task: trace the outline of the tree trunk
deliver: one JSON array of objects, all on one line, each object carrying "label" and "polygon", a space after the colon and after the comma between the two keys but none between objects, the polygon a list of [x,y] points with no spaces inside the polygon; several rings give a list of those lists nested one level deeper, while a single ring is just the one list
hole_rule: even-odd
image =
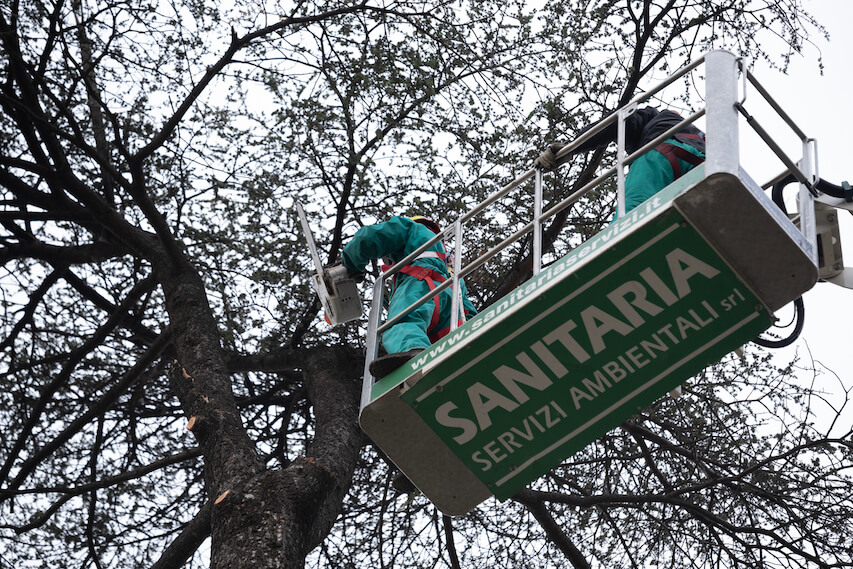
[{"label": "tree trunk", "polygon": [[328,535],[340,511],[343,499],[349,489],[363,438],[357,423],[359,393],[357,379],[343,375],[340,370],[358,369],[353,356],[338,348],[320,348],[308,354],[303,369],[315,415],[315,438],[309,447],[309,456],[297,458],[281,471],[266,471],[229,492],[215,508],[212,523],[213,546],[210,567],[227,567],[231,569],[283,568],[290,569],[303,568],[306,555]]},{"label": "tree trunk", "polygon": [[201,279],[187,261],[158,270],[165,294],[179,359],[170,374],[172,390],[177,394],[204,455],[204,475],[209,497],[214,501],[210,523],[212,568],[301,568],[308,553],[326,537],[340,511],[342,501],[349,488],[363,438],[357,423],[359,389],[358,378],[343,370],[360,369],[359,356],[343,348],[322,348],[306,353],[303,370],[315,417],[315,438],[309,446],[308,456],[295,459],[283,470],[269,471],[259,457],[240,419],[223,356],[218,333]]}]

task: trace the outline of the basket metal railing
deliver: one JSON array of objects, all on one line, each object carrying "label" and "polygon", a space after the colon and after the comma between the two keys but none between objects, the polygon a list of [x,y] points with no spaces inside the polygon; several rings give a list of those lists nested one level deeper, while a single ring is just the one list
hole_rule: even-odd
[{"label": "basket metal railing", "polygon": [[[617,184],[617,217],[625,216],[625,167],[685,126],[705,117],[707,148],[705,166],[705,176],[722,171],[738,174],[740,168],[738,141],[738,118],[741,114],[787,168],[778,178],[793,173],[801,184],[800,209],[804,221],[800,229],[813,244],[815,239],[813,195],[816,178],[816,143],[803,132],[750,72],[744,60],[727,51],[718,50],[707,53],[635,98],[580,135],[557,153],[558,160],[569,155],[591,138],[615,122],[617,126],[616,155],[615,163],[568,196],[543,211],[543,176],[540,167],[531,168],[471,208],[440,233],[385,271],[376,279],[372,291],[373,298],[368,318],[363,400],[368,395],[371,378],[368,365],[378,355],[380,335],[402,319],[406,313],[428,301],[448,288],[453,288],[451,314],[461,314],[460,281],[507,248],[532,232],[531,246],[532,268],[534,276],[541,271],[543,250],[542,235],[543,224],[615,174]],[[685,118],[681,122],[630,154],[625,154],[625,120],[643,104],[704,63],[705,67],[705,106]],[[454,244],[453,269],[451,277],[417,300],[404,311],[382,322],[384,290],[386,282],[425,251],[437,243],[448,239]],[[532,178],[534,182],[533,207],[530,221],[497,244],[463,265],[465,224],[495,203],[525,185]],[[803,157],[798,161],[791,159],[744,106],[748,84],[753,86],[802,142]],[[451,318],[451,332],[457,328],[457,318]]]}]

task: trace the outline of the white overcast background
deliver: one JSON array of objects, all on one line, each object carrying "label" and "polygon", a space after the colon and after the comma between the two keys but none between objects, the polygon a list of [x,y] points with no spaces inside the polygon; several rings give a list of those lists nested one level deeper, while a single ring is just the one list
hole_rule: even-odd
[{"label": "white overcast background", "polygon": [[[793,58],[787,76],[755,65],[753,72],[803,131],[817,140],[820,178],[836,184],[846,180],[853,185],[853,51],[853,0],[804,0],[804,7],[830,32],[829,42],[820,37],[813,38],[814,44],[805,47],[804,56]],[[789,358],[795,350],[801,356],[802,364],[810,366],[813,357],[815,366],[825,371],[821,379],[829,390],[840,385],[827,370],[834,372],[845,389],[853,390],[853,291],[833,284],[820,282],[804,296],[806,318],[802,336],[790,347],[778,351],[780,358]],[[839,214],[845,267],[853,267],[853,215],[845,211]],[[822,57],[824,67],[822,76],[816,62],[818,56]],[[838,426],[844,432],[850,428],[849,420]],[[743,162],[743,167],[749,172],[750,164]],[[810,380],[810,374],[803,373],[803,379]],[[786,193],[795,193],[793,184]]]}]

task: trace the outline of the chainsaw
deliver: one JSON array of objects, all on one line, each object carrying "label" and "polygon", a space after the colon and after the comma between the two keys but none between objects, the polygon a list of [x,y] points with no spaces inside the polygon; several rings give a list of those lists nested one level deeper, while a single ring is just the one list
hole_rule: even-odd
[{"label": "chainsaw", "polygon": [[362,316],[362,304],[357,287],[357,283],[349,274],[346,268],[342,263],[324,267],[321,262],[316,248],[312,233],[303,208],[300,203],[296,202],[297,211],[312,258],[316,272],[311,275],[311,283],[319,298],[325,314],[325,321],[331,325],[335,325],[357,319]]}]

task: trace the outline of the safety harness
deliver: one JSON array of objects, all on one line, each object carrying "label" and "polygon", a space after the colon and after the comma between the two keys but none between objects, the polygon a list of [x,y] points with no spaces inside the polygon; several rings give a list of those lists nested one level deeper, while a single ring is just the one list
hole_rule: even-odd
[{"label": "safety harness", "polygon": [[[396,286],[396,279],[398,274],[404,274],[426,282],[431,292],[440,284],[447,280],[445,276],[433,269],[417,265],[409,264],[399,269],[398,273],[394,275],[391,286]],[[439,294],[433,296],[434,307],[430,323],[427,329],[427,334],[431,342],[433,343],[450,333],[450,325],[440,329],[436,329],[440,316],[440,303]],[[425,251],[413,260],[432,258],[442,260],[449,268],[452,258],[446,254],[438,251]],[[466,317],[460,317],[457,322],[457,326],[462,325],[468,315],[468,311],[463,308]],[[383,273],[391,267],[386,264],[382,266]]]},{"label": "safety harness", "polygon": [[[679,160],[680,159],[694,166],[701,164],[706,159],[702,156],[698,156],[679,146],[667,142],[663,142],[654,148],[665,156],[671,165],[675,179],[681,177],[683,173]],[[693,147],[704,154],[705,139],[703,134],[677,133],[672,137],[677,140]]]}]

